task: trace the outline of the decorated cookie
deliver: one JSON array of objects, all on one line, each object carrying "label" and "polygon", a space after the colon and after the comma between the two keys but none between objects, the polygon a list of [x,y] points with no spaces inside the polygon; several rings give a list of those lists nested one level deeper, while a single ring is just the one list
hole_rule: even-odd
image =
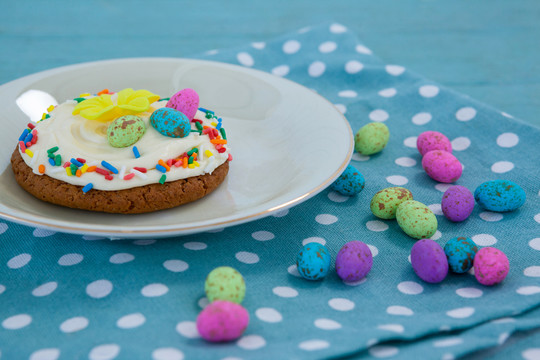
[{"label": "decorated cookie", "polygon": [[175,109],[181,112],[191,121],[194,117],[196,113],[199,106],[199,97],[197,93],[192,89],[188,88],[180,91],[173,95],[169,100],[166,105],[166,107]]},{"label": "decorated cookie", "polygon": [[472,212],[474,208],[474,198],[470,190],[463,186],[455,185],[447,189],[442,197],[441,206],[442,211],[445,217],[454,222],[460,222],[466,220]]},{"label": "decorated cookie", "polygon": [[425,205],[417,201],[412,200],[408,200],[399,205],[396,212],[396,218],[399,225],[406,234],[417,239],[424,239],[432,237],[436,232],[438,225],[436,217],[430,209]]},{"label": "decorated cookie", "polygon": [[417,139],[417,148],[421,155],[423,156],[430,151],[435,150],[442,150],[447,152],[452,153],[452,148],[450,140],[443,134],[439,132],[435,131],[427,131],[420,134]]},{"label": "decorated cookie", "polygon": [[526,200],[526,195],[524,190],[517,184],[508,180],[492,180],[483,183],[476,188],[474,195],[476,202],[482,207],[488,210],[496,212],[503,212],[514,211],[523,205]]},{"label": "decorated cookie", "polygon": [[338,177],[331,186],[333,190],[338,192],[343,195],[348,196],[352,196],[357,194],[361,192],[364,188],[365,184],[365,180],[363,176],[356,168],[351,165],[348,165],[344,172]]},{"label": "decorated cookie", "polygon": [[501,250],[491,247],[485,247],[478,251],[474,259],[474,273],[477,280],[481,284],[489,286],[497,284],[503,281],[507,276],[510,267],[508,258]]},{"label": "decorated cookie", "polygon": [[243,334],[249,323],[249,315],[245,308],[236,303],[223,300],[217,300],[206,306],[197,317],[196,323],[197,329],[202,338],[211,342],[223,342],[235,340]]},{"label": "decorated cookie", "polygon": [[423,280],[429,283],[438,283],[444,280],[448,272],[448,264],[445,253],[439,244],[432,240],[428,239],[423,239],[416,242],[411,249],[411,264],[416,274]]},{"label": "decorated cookie", "polygon": [[131,115],[125,115],[116,119],[108,126],[107,135],[109,144],[114,147],[119,148],[130,146],[134,144],[144,135],[146,128],[144,121],[139,116]]},{"label": "decorated cookie", "polygon": [[372,253],[367,245],[360,241],[350,241],[341,248],[336,257],[336,263],[335,265],[337,274],[344,282],[355,282],[360,280],[366,276],[371,269],[373,261]]},{"label": "decorated cookie", "polygon": [[462,166],[458,159],[450,153],[442,150],[432,150],[423,155],[422,162],[422,166],[426,173],[434,180],[444,183],[451,183],[457,181],[460,177],[462,173]]},{"label": "decorated cookie", "polygon": [[398,206],[403,202],[409,200],[413,200],[413,195],[409,190],[402,187],[390,187],[379,191],[375,194],[371,200],[370,207],[373,214],[379,218],[386,219],[394,219],[396,216],[396,211]]},{"label": "decorated cookie", "polygon": [[207,277],[205,283],[205,292],[207,297],[210,302],[217,300],[225,300],[237,303],[241,303],[245,296],[246,288],[244,279],[240,273],[232,267],[222,266],[211,271]]},{"label": "decorated cookie", "polygon": [[360,153],[364,155],[371,155],[379,152],[383,150],[387,144],[390,136],[389,130],[387,126],[382,123],[374,122],[368,124],[364,126],[356,133],[355,138],[355,150]]},{"label": "decorated cookie", "polygon": [[182,138],[187,136],[190,134],[191,130],[190,122],[186,115],[179,111],[171,108],[164,107],[154,111],[150,117],[150,124],[161,134],[169,137],[178,138]]},{"label": "decorated cookie", "polygon": [[329,254],[328,250],[325,246],[315,242],[313,242],[305,245],[298,254],[296,262],[298,271],[303,278],[310,280],[320,280],[326,276],[330,267],[331,258]]},{"label": "decorated cookie", "polygon": [[445,244],[444,251],[447,257],[450,269],[456,273],[464,273],[470,270],[473,265],[473,262],[478,249],[476,245],[472,239],[464,237],[454,237]]}]

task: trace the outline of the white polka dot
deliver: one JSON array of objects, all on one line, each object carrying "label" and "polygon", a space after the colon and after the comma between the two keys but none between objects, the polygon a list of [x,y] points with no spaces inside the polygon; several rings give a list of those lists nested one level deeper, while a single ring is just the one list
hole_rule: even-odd
[{"label": "white polka dot", "polygon": [[483,291],[479,289],[475,288],[467,287],[469,288],[461,288],[456,290],[456,294],[464,298],[477,298],[482,296],[483,295]]},{"label": "white polka dot", "polygon": [[336,330],[342,328],[341,324],[333,320],[324,318],[319,318],[321,319],[315,319],[314,324],[317,328],[325,330]]},{"label": "white polka dot", "polygon": [[339,111],[343,114],[345,114],[347,111],[347,107],[343,104],[334,104],[334,105],[338,110]]},{"label": "white polka dot", "polygon": [[190,321],[184,321],[179,323],[178,323],[176,327],[176,331],[181,335],[187,338],[191,338],[191,339],[200,337],[199,333],[197,329],[196,322]]},{"label": "white polka dot", "polygon": [[132,243],[139,246],[145,246],[154,244],[158,240],[152,239],[142,239],[140,240],[136,240]]},{"label": "white polka dot", "polygon": [[97,299],[102,298],[110,294],[113,289],[113,285],[110,281],[106,280],[98,280],[89,284],[86,288],[86,292],[90,297],[95,298]]},{"label": "white polka dot", "polygon": [[286,216],[289,212],[289,210],[287,209],[283,209],[278,211],[272,215],[273,217],[280,218]]},{"label": "white polka dot", "polygon": [[251,55],[245,52],[241,52],[237,54],[237,59],[240,64],[244,66],[250,67],[254,65],[254,61]]},{"label": "white polka dot", "polygon": [[281,314],[276,310],[272,308],[260,308],[255,311],[256,316],[261,320],[265,322],[274,323],[281,322],[283,318]]},{"label": "white polka dot", "polygon": [[398,306],[396,305],[394,306],[389,306],[386,311],[388,314],[392,315],[411,316],[415,313],[410,309],[410,308],[402,306]]},{"label": "white polka dot", "polygon": [[146,297],[158,297],[166,294],[169,290],[169,289],[166,285],[158,283],[155,283],[144,286],[141,290],[141,294]]},{"label": "white polka dot", "polygon": [[378,122],[382,122],[386,121],[389,117],[389,115],[385,110],[379,109],[375,109],[377,110],[373,110],[369,115],[369,118],[373,121]]},{"label": "white polka dot", "polygon": [[376,257],[377,256],[379,252],[377,247],[373,245],[367,244],[367,245],[370,250],[372,254],[372,257]]},{"label": "white polka dot", "polygon": [[526,360],[536,360],[540,359],[540,347],[538,348],[530,348],[525,350],[521,352],[521,356]]},{"label": "white polka dot", "polygon": [[365,155],[355,152],[352,156],[352,160],[357,161],[366,161],[370,159],[370,156]]},{"label": "white polka dot", "polygon": [[433,344],[434,347],[448,347],[458,345],[463,343],[463,339],[462,339],[458,337],[449,337],[451,338],[447,338],[440,340],[434,341]]},{"label": "white polka dot", "polygon": [[203,309],[207,307],[208,306],[210,302],[209,302],[208,298],[205,297],[201,297],[198,301],[198,305]]},{"label": "white polka dot", "polygon": [[366,222],[366,226],[370,231],[379,232],[387,230],[389,227],[386,223],[378,220],[372,220],[374,221],[370,221]]},{"label": "white polka dot", "polygon": [[37,350],[31,354],[29,360],[57,360],[60,355],[60,350],[56,348],[48,348],[46,349]]},{"label": "white polka dot", "polygon": [[214,49],[212,49],[205,52],[206,55],[214,55],[220,52],[218,51],[220,50]]},{"label": "white polka dot", "polygon": [[517,289],[516,292],[521,295],[531,295],[535,294],[540,293],[540,286],[525,286]]},{"label": "white polka dot", "polygon": [[508,118],[513,118],[515,117],[505,112],[501,112],[501,116],[502,115]]},{"label": "white polka dot", "polygon": [[378,95],[383,97],[388,98],[395,96],[397,94],[397,90],[394,88],[389,88],[381,90],[378,93]]},{"label": "white polka dot", "polygon": [[437,190],[444,193],[445,192],[451,187],[455,185],[453,184],[440,183],[436,185],[435,186],[436,190]]},{"label": "white polka dot", "polygon": [[524,273],[525,276],[532,277],[540,277],[540,266],[530,266],[525,269],[523,273]]},{"label": "white polka dot", "polygon": [[313,339],[314,340],[309,340],[301,342],[298,346],[300,349],[308,351],[314,351],[324,349],[329,347],[330,345],[327,341],[323,340]]},{"label": "white polka dot", "polygon": [[290,265],[287,270],[289,274],[290,274],[296,277],[301,277],[300,273],[298,272],[297,265],[295,264],[291,265]]},{"label": "white polka dot", "polygon": [[480,213],[479,216],[482,220],[489,222],[494,222],[499,221],[503,219],[503,214],[494,212],[485,211]]},{"label": "white polka dot", "polygon": [[309,243],[315,242],[324,245],[326,245],[326,241],[324,238],[318,237],[311,237],[307,238],[302,241],[302,245],[304,246]]},{"label": "white polka dot", "polygon": [[116,323],[117,327],[124,329],[129,329],[141,326],[145,323],[146,319],[143,314],[139,313],[132,313],[134,314],[129,314],[124,316],[119,319],[118,319]]},{"label": "white polka dot", "polygon": [[540,238],[535,238],[529,241],[529,246],[535,250],[536,250],[540,251]]},{"label": "white polka dot", "polygon": [[366,342],[366,346],[369,347],[370,347],[380,342],[379,341],[378,339],[370,339]]},{"label": "white polka dot", "polygon": [[469,138],[465,137],[458,137],[451,141],[452,149],[455,151],[461,151],[465,150],[470,146],[471,142]]},{"label": "white polka dot", "polygon": [[0,223],[0,234],[2,234],[8,230],[8,225],[5,223]]},{"label": "white polka dot", "polygon": [[65,333],[71,333],[79,331],[84,329],[88,326],[89,322],[88,318],[82,317],[74,317],[64,321],[60,326],[60,330]]},{"label": "white polka dot", "polygon": [[346,98],[353,98],[357,96],[357,93],[355,91],[351,90],[343,90],[338,93],[338,96]]},{"label": "white polka dot", "polygon": [[317,223],[324,225],[329,225],[334,223],[338,221],[338,219],[336,216],[329,214],[318,214],[315,219]]},{"label": "white polka dot", "polygon": [[260,50],[264,49],[266,47],[266,43],[264,42],[252,42],[251,45],[254,48]]},{"label": "white polka dot", "polygon": [[26,314],[19,314],[6,318],[2,323],[2,325],[5,329],[10,330],[15,330],[20,329],[27,326],[32,322],[32,318],[30,315]]},{"label": "white polka dot", "polygon": [[360,62],[356,60],[349,60],[345,65],[345,71],[350,74],[354,74],[360,72],[364,67],[364,65]]},{"label": "white polka dot", "polygon": [[180,260],[174,259],[172,260],[168,260],[163,263],[163,266],[168,270],[172,272],[182,272],[188,269],[189,267],[188,263],[185,263],[187,262]]},{"label": "white polka dot", "polygon": [[301,45],[298,41],[294,40],[289,40],[283,44],[283,52],[287,54],[293,54],[297,52],[298,52],[301,47]]},{"label": "white polka dot", "polygon": [[322,53],[329,53],[334,51],[337,49],[337,45],[335,42],[331,41],[327,41],[319,45],[318,50]]},{"label": "white polka dot", "polygon": [[332,201],[337,203],[341,203],[346,201],[351,198],[348,196],[342,195],[339,193],[335,191],[332,191],[328,193],[328,199]]},{"label": "white polka dot", "polygon": [[326,65],[323,62],[319,61],[315,61],[309,65],[308,72],[308,74],[312,77],[319,77],[324,73],[326,69]]},{"label": "white polka dot", "polygon": [[7,266],[12,269],[17,269],[22,267],[28,264],[32,257],[31,255],[27,253],[23,253],[12,258],[7,262]]},{"label": "white polka dot", "polygon": [[0,294],[2,294],[6,289],[6,287],[5,286],[0,284]]},{"label": "white polka dot", "polygon": [[436,215],[443,215],[442,208],[441,209],[441,204],[432,204],[427,207]]},{"label": "white polka dot", "polygon": [[280,297],[289,298],[298,296],[298,291],[290,287],[280,286],[278,287],[274,287],[272,291],[276,295]]},{"label": "white polka dot", "polygon": [[41,297],[49,295],[56,290],[57,286],[58,286],[57,282],[51,281],[53,282],[48,282],[41,285],[37,287],[32,291],[32,295],[37,297]]},{"label": "white polka dot", "polygon": [[498,146],[505,148],[508,148],[516,146],[519,142],[519,136],[513,133],[504,133],[498,136],[496,141]]},{"label": "white polka dot", "polygon": [[534,220],[538,223],[540,223],[540,212],[538,215],[537,213],[534,217]]},{"label": "white polka dot", "polygon": [[373,346],[368,349],[368,351],[373,357],[380,358],[385,358],[394,356],[398,354],[400,350],[396,347],[392,346],[380,345],[376,345],[378,346]]},{"label": "white polka dot", "polygon": [[56,232],[51,230],[36,228],[33,232],[33,236],[36,237],[47,237],[56,234]]},{"label": "white polka dot", "polygon": [[395,65],[386,65],[385,68],[386,72],[391,75],[396,76],[398,76],[404,73],[405,69],[403,66]]},{"label": "white polka dot", "polygon": [[437,86],[431,85],[424,85],[419,88],[419,94],[423,97],[427,98],[431,98],[437,96],[440,90]]},{"label": "white polka dot", "polygon": [[412,119],[413,124],[418,125],[424,125],[428,123],[432,120],[432,116],[430,113],[426,112],[422,112],[413,116]]},{"label": "white polka dot", "polygon": [[242,337],[237,341],[237,345],[241,348],[248,350],[253,350],[258,349],[265,346],[266,342],[264,338],[258,335],[248,335]]},{"label": "white polka dot", "polygon": [[297,32],[301,34],[303,33],[307,33],[307,32],[311,31],[311,27],[307,26],[308,27],[304,27],[298,30]]},{"label": "white polka dot", "polygon": [[416,160],[412,158],[408,157],[400,157],[395,160],[395,163],[400,166],[407,167],[412,167],[416,165]]},{"label": "white polka dot", "polygon": [[499,345],[501,345],[509,338],[510,334],[508,333],[501,333],[498,338],[498,341],[497,341]]},{"label": "white polka dot", "polygon": [[472,236],[472,239],[477,245],[482,246],[491,246],[497,243],[497,239],[493,236],[489,234],[480,234]]},{"label": "white polka dot", "polygon": [[437,240],[441,238],[442,237],[442,233],[438,230],[436,230],[436,231],[429,239],[433,240]]},{"label": "white polka dot", "polygon": [[347,31],[347,29],[344,25],[337,23],[335,23],[331,25],[329,29],[331,33],[333,33],[338,34],[343,33]]},{"label": "white polka dot", "polygon": [[131,254],[127,253],[118,253],[116,254],[111,256],[109,260],[111,263],[116,264],[121,264],[129,262],[134,260],[135,257]]},{"label": "white polka dot", "polygon": [[405,294],[411,295],[415,295],[419,294],[423,292],[423,286],[418,283],[410,281],[407,281],[399,283],[397,287],[399,291]]},{"label": "white polka dot", "polygon": [[250,235],[254,238],[253,239],[260,241],[264,241],[271,240],[275,238],[275,236],[272,232],[266,231],[258,231],[254,232]]},{"label": "white polka dot", "polygon": [[495,173],[505,173],[510,171],[514,168],[514,164],[512,162],[506,161],[501,161],[494,163],[491,167],[491,171]]},{"label": "white polka dot", "polygon": [[416,149],[417,147],[417,137],[415,136],[411,137],[409,137],[405,139],[403,143],[407,147]]},{"label": "white polka dot", "polygon": [[169,347],[163,347],[165,348],[161,348],[155,349],[152,353],[152,359],[155,360],[183,360],[184,356],[183,352],[175,348]]},{"label": "white polka dot", "polygon": [[277,76],[283,77],[288,75],[290,71],[290,67],[287,65],[281,65],[276,67],[275,67],[271,70],[272,74],[276,75]]},{"label": "white polka dot", "polygon": [[249,264],[253,264],[259,262],[260,259],[258,255],[254,253],[241,251],[236,253],[235,256],[237,260],[243,263]]},{"label": "white polka dot", "polygon": [[441,356],[441,360],[455,360],[455,358],[453,354],[449,353],[446,353]]},{"label": "white polka dot", "polygon": [[471,107],[463,107],[457,111],[455,116],[458,121],[469,121],[473,119],[476,115],[477,113],[475,109]]},{"label": "white polka dot", "polygon": [[329,299],[328,305],[332,308],[339,311],[349,311],[355,308],[355,303],[350,300],[343,298],[334,298],[330,300]]},{"label": "white polka dot", "polygon": [[399,333],[403,333],[405,329],[404,328],[401,324],[383,324],[385,325],[380,325],[376,327],[381,330],[385,330],[394,332]]},{"label": "white polka dot", "polygon": [[89,355],[89,360],[108,360],[116,358],[120,352],[120,347],[116,344],[105,344],[94,347],[90,352]]},{"label": "white polka dot", "polygon": [[400,186],[408,183],[408,179],[406,177],[399,175],[394,175],[386,177],[386,181],[391,184]]},{"label": "white polka dot", "polygon": [[343,281],[343,284],[354,287],[354,286],[358,286],[366,282],[367,281],[367,277],[365,277],[357,281],[353,281],[347,282],[349,281]]},{"label": "white polka dot", "polygon": [[62,266],[70,266],[75,265],[79,263],[83,260],[83,255],[75,253],[70,253],[72,254],[67,254],[62,256],[58,261],[58,264]]},{"label": "white polka dot", "polygon": [[446,313],[448,317],[456,318],[460,319],[469,317],[473,315],[475,311],[475,309],[471,307],[462,307],[464,308],[459,308],[447,311]]},{"label": "white polka dot", "polygon": [[372,51],[364,45],[358,44],[355,48],[356,52],[361,53],[359,54],[371,55],[372,53]]},{"label": "white polka dot", "polygon": [[184,247],[187,249],[196,251],[201,250],[203,250],[207,248],[207,246],[205,243],[199,242],[186,242],[188,243],[184,243]]}]

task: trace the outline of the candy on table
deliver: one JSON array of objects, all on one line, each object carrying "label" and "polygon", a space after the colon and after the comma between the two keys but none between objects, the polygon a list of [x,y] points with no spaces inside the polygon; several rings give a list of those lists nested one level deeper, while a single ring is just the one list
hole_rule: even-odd
[{"label": "candy on table", "polygon": [[214,269],[210,272],[205,281],[205,292],[207,297],[210,302],[217,300],[225,300],[237,303],[241,303],[245,296],[246,288],[243,276],[234,268],[226,266],[222,266]]},{"label": "candy on table", "polygon": [[384,123],[373,122],[375,123],[370,123],[364,126],[356,133],[355,138],[355,150],[360,153],[364,155],[371,155],[382,151],[388,142],[390,133],[388,128]]},{"label": "candy on table", "polygon": [[170,108],[165,107],[155,110],[150,117],[150,124],[160,133],[165,136],[176,138],[182,138],[187,136],[190,134],[191,130],[190,120],[180,111]]},{"label": "candy on table", "polygon": [[379,191],[371,198],[370,208],[373,214],[377,217],[383,219],[395,219],[397,207],[403,202],[409,200],[413,200],[413,195],[408,189],[401,187],[390,187]]},{"label": "candy on table", "polygon": [[475,202],[474,197],[470,190],[463,186],[455,185],[447,189],[442,197],[441,206],[442,211],[445,217],[454,222],[460,222],[467,219],[473,211]]},{"label": "candy on table", "polygon": [[107,137],[110,145],[116,148],[123,148],[134,144],[144,135],[146,128],[144,121],[139,116],[133,115],[126,115],[115,119],[113,122],[109,124],[107,131]]},{"label": "candy on table", "polygon": [[360,280],[366,276],[371,269],[373,261],[373,256],[368,246],[364,243],[360,241],[352,241],[347,243],[341,248],[336,257],[336,261],[335,265],[338,276],[345,282],[355,282]]},{"label": "candy on table", "polygon": [[514,211],[523,205],[526,200],[526,195],[524,190],[517,184],[508,180],[494,180],[485,182],[477,187],[474,193],[474,197],[477,203],[482,207],[488,210],[496,212],[501,212]]},{"label": "candy on table", "polygon": [[451,183],[456,181],[461,177],[463,169],[461,164],[455,156],[448,152],[441,150],[432,150],[423,155],[422,161],[422,166],[428,176],[437,181],[444,183]]},{"label": "candy on table", "polygon": [[172,108],[177,110],[181,112],[191,121],[196,114],[199,104],[199,96],[195,90],[188,88],[180,91],[173,95],[169,100],[166,105],[167,108]]},{"label": "candy on table", "polygon": [[215,300],[199,313],[196,322],[197,329],[202,338],[211,342],[223,342],[235,340],[241,336],[247,327],[249,322],[249,315],[246,309],[236,303],[223,300]]},{"label": "candy on table", "polygon": [[297,256],[296,262],[298,271],[303,278],[310,280],[318,280],[324,278],[327,274],[330,267],[331,258],[328,250],[325,246],[315,242],[312,242],[305,245],[300,251]]},{"label": "candy on table", "polygon": [[429,283],[438,283],[444,280],[448,273],[448,262],[444,251],[438,243],[429,239],[421,239],[414,244],[411,250],[411,262],[414,272],[423,280]]},{"label": "candy on table", "polygon": [[418,239],[424,239],[432,237],[436,232],[438,225],[437,220],[434,214],[426,205],[414,200],[408,200],[399,205],[396,212],[396,218],[399,225],[404,232],[411,237]]},{"label": "candy on table", "polygon": [[470,270],[473,265],[475,256],[478,251],[478,248],[472,239],[464,237],[454,237],[445,244],[444,249],[448,262],[451,271],[455,273],[464,273]]},{"label": "candy on table", "polygon": [[478,282],[484,285],[489,286],[497,284],[503,281],[508,274],[510,265],[507,256],[501,250],[491,247],[485,247],[478,251],[474,259],[474,273]]},{"label": "candy on table", "polygon": [[364,188],[365,184],[365,180],[363,176],[356,168],[351,165],[348,165],[344,172],[337,178],[331,186],[333,190],[338,192],[343,195],[348,196],[352,196],[357,194],[361,192]]},{"label": "candy on table", "polygon": [[428,152],[434,150],[442,150],[447,152],[452,153],[452,148],[450,140],[443,134],[439,132],[435,131],[427,131],[420,134],[417,139],[417,148],[420,154],[423,156]]}]

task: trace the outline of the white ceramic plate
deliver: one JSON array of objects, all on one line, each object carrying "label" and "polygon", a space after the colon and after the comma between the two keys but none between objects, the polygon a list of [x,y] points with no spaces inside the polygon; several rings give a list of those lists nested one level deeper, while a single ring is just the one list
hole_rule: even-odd
[{"label": "white ceramic plate", "polygon": [[[257,70],[222,63],[185,59],[159,58],[138,58],[94,62],[58,68],[31,75],[0,86],[0,120],[3,128],[0,134],[0,216],[13,222],[64,232],[119,238],[143,238],[190,234],[231,226],[264,217],[298,204],[317,194],[332,183],[346,167],[352,154],[354,141],[351,129],[346,119],[332,104],[311,90],[295,83]],[[199,93],[202,107],[213,110],[222,117],[234,158],[227,178],[215,192],[196,202],[172,209],[141,215],[115,215],[69,209],[39,201],[21,189],[15,181],[10,164],[10,157],[22,130],[32,117],[45,111],[52,99],[61,102],[86,92],[96,93],[104,88],[119,90],[128,87],[139,89],[143,88],[166,97],[184,88],[193,88]]]}]

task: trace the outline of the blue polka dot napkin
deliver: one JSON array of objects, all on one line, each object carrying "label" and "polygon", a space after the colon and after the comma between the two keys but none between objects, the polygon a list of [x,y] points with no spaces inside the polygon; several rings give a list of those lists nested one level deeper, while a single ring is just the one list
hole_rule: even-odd
[{"label": "blue polka dot napkin", "polygon": [[[538,144],[540,131],[506,114],[443,87],[397,65],[383,63],[343,25],[331,24],[299,31],[268,42],[256,42],[237,49],[211,51],[200,57],[259,69],[296,81],[328,98],[347,117],[354,131],[371,121],[384,122],[390,129],[390,142],[382,153],[370,156],[354,154],[351,162],[366,178],[366,187],[360,195],[348,198],[328,189],[309,201],[271,217],[219,231],[161,240],[112,241],[95,237],[64,234],[0,222],[0,357],[7,359],[229,359],[310,359],[346,356],[362,358],[425,357],[451,359],[505,343],[514,332],[540,328],[540,194]],[[511,270],[504,283],[489,288],[479,284],[471,273],[459,275],[451,274],[440,284],[423,283],[414,273],[408,259],[413,240],[402,232],[395,221],[377,220],[369,210],[370,199],[378,190],[395,185],[404,186],[436,213],[440,228],[432,238],[442,245],[455,236],[469,236],[480,246],[494,246],[508,254]],[[523,186],[528,200],[521,209],[510,213],[492,213],[476,207],[468,221],[454,224],[441,215],[440,200],[448,185],[435,182],[423,172],[415,145],[417,135],[429,129],[446,133],[465,171],[457,183],[473,190],[486,180],[509,179]],[[194,323],[198,313],[208,302],[204,295],[204,278],[214,267],[230,265],[244,274],[248,292],[243,304],[251,316],[250,326],[238,341],[224,344],[209,344],[199,337]],[[364,280],[345,285],[332,270],[324,281],[310,282],[299,277],[294,260],[303,243],[314,242],[325,243],[334,259],[341,246],[354,239],[368,243],[374,257],[373,269]],[[519,350],[524,358],[538,354],[538,346],[525,340]]]}]

